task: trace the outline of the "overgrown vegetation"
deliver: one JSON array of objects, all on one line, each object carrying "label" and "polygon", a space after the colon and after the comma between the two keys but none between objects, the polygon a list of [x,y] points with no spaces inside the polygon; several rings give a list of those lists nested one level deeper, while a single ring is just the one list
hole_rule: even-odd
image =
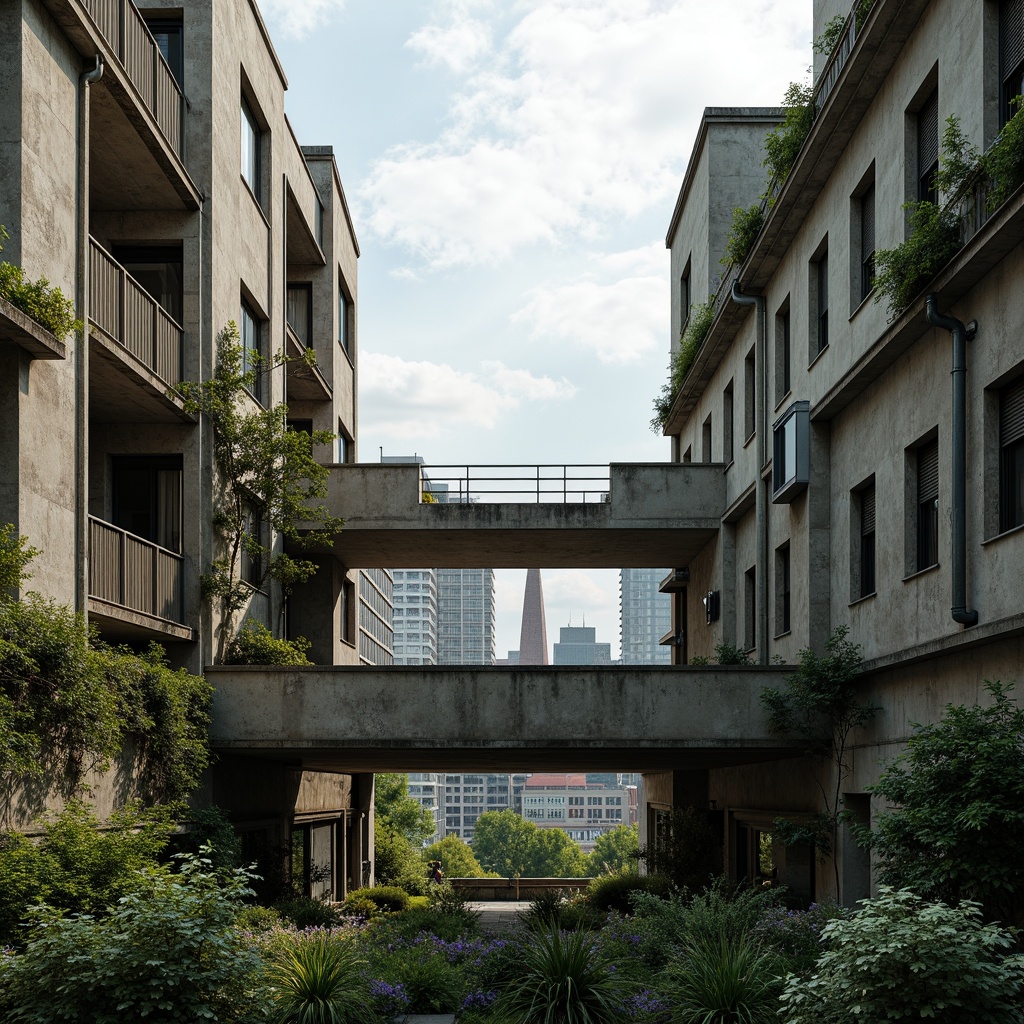
[{"label": "overgrown vegetation", "polygon": [[715,295],[710,295],[706,303],[696,304],[691,307],[689,319],[680,339],[679,346],[672,359],[668,381],[662,386],[661,392],[654,402],[655,414],[651,421],[651,430],[659,434],[667,422],[676,398],[701,346],[710,331],[715,316]]},{"label": "overgrown vegetation", "polygon": [[[286,406],[281,404],[268,408],[254,406],[248,395],[256,391],[257,376],[271,369],[253,354],[254,369],[243,370],[243,353],[236,325],[231,321],[217,338],[218,361],[214,377],[202,383],[184,382],[176,387],[187,411],[203,417],[212,428],[214,455],[220,479],[213,523],[223,542],[224,554],[214,560],[200,579],[205,596],[219,603],[222,617],[220,639],[222,658],[232,638],[235,616],[270,579],[279,583],[286,594],[317,571],[315,562],[294,558],[274,545],[277,536],[302,547],[328,543],[343,524],[323,503],[327,490],[328,470],[313,457],[313,447],[332,443],[337,436],[327,431],[302,432],[288,428]],[[248,572],[241,573],[244,558]]]},{"label": "overgrown vegetation", "polygon": [[[76,318],[73,301],[65,297],[59,287],[51,287],[46,277],[34,281],[26,278],[21,268],[6,261],[0,261],[0,297],[23,312],[55,336],[59,341],[63,341],[70,333],[83,330],[83,322]],[[0,224],[0,242],[10,237],[4,227]]]},{"label": "overgrown vegetation", "polygon": [[782,100],[786,110],[782,123],[766,135],[764,146],[765,150],[764,165],[768,172],[768,191],[782,184],[786,179],[812,127],[814,116],[812,101],[813,90],[810,83],[791,82]]},{"label": "overgrown vegetation", "polygon": [[723,266],[739,266],[743,263],[750,251],[756,238],[764,223],[764,208],[759,202],[746,209],[739,207],[734,208],[732,223],[726,239],[724,254],[720,261]]},{"label": "overgrown vegetation", "polygon": [[[861,702],[857,692],[857,677],[862,660],[860,646],[848,641],[848,627],[840,626],[828,638],[825,655],[820,656],[810,649],[801,650],[797,672],[786,678],[786,689],[767,687],[761,692],[761,701],[767,711],[769,730],[776,735],[799,737],[805,756],[817,762],[820,769],[814,776],[821,794],[823,811],[809,818],[796,820],[776,819],[772,836],[787,845],[809,841],[822,857],[830,856],[836,850],[841,817],[843,783],[851,771],[848,756],[851,733],[871,720],[881,710],[877,705]],[[833,857],[836,887],[839,892],[839,871],[837,859]]]},{"label": "overgrown vegetation", "polygon": [[712,878],[721,872],[722,867],[719,848],[705,811],[692,806],[674,808],[667,814],[663,826],[647,847],[640,850],[639,857],[650,873],[665,876],[675,887],[696,891],[704,888]]},{"label": "overgrown vegetation", "polygon": [[231,665],[254,665],[301,666],[313,664],[306,656],[311,642],[304,637],[298,637],[293,641],[275,637],[271,631],[261,623],[250,620],[244,626],[232,639],[226,650],[225,663]]}]

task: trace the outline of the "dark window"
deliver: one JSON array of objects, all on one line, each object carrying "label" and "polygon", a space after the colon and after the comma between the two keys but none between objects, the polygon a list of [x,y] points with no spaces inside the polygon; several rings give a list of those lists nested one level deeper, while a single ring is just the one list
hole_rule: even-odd
[{"label": "dark window", "polygon": [[829,301],[828,282],[828,255],[826,250],[816,262],[816,300],[817,308],[816,345],[817,353],[821,353],[828,344],[829,335],[828,330],[828,305]]},{"label": "dark window", "polygon": [[183,26],[181,21],[165,20],[154,20],[146,22],[160,52],[179,88],[183,90],[183,69],[184,65],[183,50]]},{"label": "dark window", "polygon": [[692,463],[692,447],[688,446],[685,451],[682,458],[683,463]]},{"label": "dark window", "polygon": [[860,247],[861,261],[860,300],[866,298],[873,286],[875,257],[875,187],[873,182],[860,198]]},{"label": "dark window", "polygon": [[1000,398],[1000,532],[1024,525],[1024,377],[1002,391]]},{"label": "dark window", "polygon": [[806,400],[793,403],[773,424],[772,503],[790,503],[796,495],[806,488],[809,482],[809,404]]},{"label": "dark window", "polygon": [[777,348],[776,359],[776,402],[780,401],[791,391],[791,330],[790,311],[788,308],[776,316],[776,344]]},{"label": "dark window", "polygon": [[691,270],[689,261],[680,279],[680,333],[684,332],[689,321],[692,302],[691,293]]},{"label": "dark window", "polygon": [[344,350],[351,356],[349,329],[349,304],[343,287],[339,278],[338,305],[338,339]]},{"label": "dark window", "polygon": [[241,174],[255,197],[259,200],[261,179],[260,142],[261,133],[254,115],[247,101],[243,98],[241,102]]},{"label": "dark window", "polygon": [[173,552],[181,551],[182,460],[180,455],[166,456],[117,456],[112,458],[112,520],[114,525]]},{"label": "dark window", "polygon": [[259,587],[262,583],[263,571],[264,553],[261,549],[264,545],[264,526],[256,517],[252,511],[246,511],[243,527],[244,531],[240,555],[240,575],[244,581],[255,587]]},{"label": "dark window", "polygon": [[1001,87],[1000,103],[1003,123],[1009,120],[1015,112],[1013,101],[1024,93],[1024,0],[1002,0],[1000,7],[1000,65]]},{"label": "dark window", "polygon": [[917,449],[917,548],[916,569],[920,571],[938,563],[938,441],[935,440]]},{"label": "dark window", "polygon": [[938,193],[935,177],[939,168],[938,91],[934,90],[919,111],[917,117],[917,199],[938,205]]},{"label": "dark window", "polygon": [[727,465],[734,460],[734,442],[733,438],[734,426],[734,388],[733,383],[731,379],[723,394],[723,460]]},{"label": "dark window", "polygon": [[311,436],[313,432],[313,423],[312,419],[294,419],[288,418],[287,423],[288,429],[298,432],[301,432]]},{"label": "dark window", "polygon": [[756,646],[756,567],[751,567],[744,573],[744,650],[753,650]]},{"label": "dark window", "polygon": [[312,346],[312,283],[302,283],[294,284],[290,283],[287,288],[287,307],[286,316],[287,322],[300,342],[307,348]]},{"label": "dark window", "polygon": [[744,423],[745,439],[752,437],[756,431],[755,380],[755,352],[752,348],[745,357],[744,366]]},{"label": "dark window", "polygon": [[340,636],[342,641],[350,644],[354,643],[354,584],[348,580],[343,580],[341,588],[339,606],[339,614]]},{"label": "dark window", "polygon": [[863,597],[875,593],[876,588],[875,569],[875,487],[873,483],[860,491],[860,511],[859,596]]},{"label": "dark window", "polygon": [[780,635],[791,630],[791,582],[790,545],[787,543],[776,550],[776,634]]},{"label": "dark window", "polygon": [[262,400],[262,386],[263,374],[261,365],[260,324],[255,314],[249,305],[243,299],[241,306],[240,342],[242,350],[242,373],[253,373],[253,381],[250,392],[257,400]]},{"label": "dark window", "polygon": [[180,327],[183,319],[183,284],[182,249],[176,246],[113,246],[112,255],[149,295]]},{"label": "dark window", "polygon": [[710,413],[703,424],[702,433],[702,462],[709,463],[712,461],[712,418]]}]

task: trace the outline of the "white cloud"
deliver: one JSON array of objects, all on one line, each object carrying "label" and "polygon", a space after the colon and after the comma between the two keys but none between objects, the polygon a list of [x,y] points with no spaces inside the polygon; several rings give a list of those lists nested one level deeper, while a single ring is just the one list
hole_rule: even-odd
[{"label": "white cloud", "polygon": [[345,0],[261,0],[260,7],[274,30],[279,31],[286,37],[297,39],[307,38],[313,31],[327,23],[332,14],[340,11],[345,5]]},{"label": "white cloud", "polygon": [[645,355],[666,345],[669,292],[666,270],[667,254],[663,244],[659,242],[640,249],[594,258],[593,267],[583,275],[565,283],[539,286],[529,293],[527,303],[513,315],[513,321],[525,323],[532,337],[564,342],[593,353],[602,363],[626,363],[638,361]]},{"label": "white cloud", "polygon": [[[496,35],[497,13],[491,29],[464,4],[448,5],[440,17],[414,32],[407,45],[463,74],[461,89],[451,102],[448,121],[437,138],[395,146],[378,160],[359,192],[363,223],[382,240],[404,247],[433,267],[496,262],[520,246],[597,238],[613,224],[673,199],[704,104],[777,103],[789,78],[799,78],[809,58],[805,11],[790,0],[735,0],[728,4],[683,4],[669,0],[525,0],[513,10],[523,13],[508,31]],[[771,72],[765,74],[765,53],[772,53]],[[731,72],[723,83],[722,62],[727,61]],[[709,96],[708,82],[722,83]]]},{"label": "white cloud", "polygon": [[372,410],[360,425],[362,431],[385,437],[412,439],[436,437],[447,429],[471,426],[492,430],[504,415],[526,402],[571,399],[577,390],[569,381],[535,376],[526,371],[510,369],[499,362],[484,362],[479,373],[457,370],[446,364],[405,360],[399,356],[363,352],[360,363],[360,393],[363,411]]},{"label": "white cloud", "polygon": [[[616,604],[616,596],[606,588],[599,586],[591,576],[581,570],[570,570],[545,573],[542,581],[546,608],[556,612],[563,609],[564,622],[557,621],[556,625],[568,625],[568,612],[574,612],[573,625],[584,625],[581,618],[582,612],[607,610]],[[549,620],[549,629],[553,623]]]}]

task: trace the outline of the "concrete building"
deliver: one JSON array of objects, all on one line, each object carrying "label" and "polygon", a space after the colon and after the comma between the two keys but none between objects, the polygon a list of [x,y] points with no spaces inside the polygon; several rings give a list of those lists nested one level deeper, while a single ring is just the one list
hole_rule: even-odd
[{"label": "concrete building", "polygon": [[495,665],[495,586],[493,570],[488,568],[440,568],[436,570],[437,594],[437,658],[440,665]]},{"label": "concrete building", "polygon": [[[941,125],[955,115],[967,140],[983,152],[993,144],[1023,86],[1024,28],[1020,4],[1009,0],[876,0],[868,9],[834,0],[815,0],[814,36],[837,14],[846,20],[834,52],[816,58],[812,128],[784,182],[775,182],[763,226],[744,261],[717,278],[725,207],[750,206],[765,189],[760,143],[772,111],[707,109],[666,238],[672,265],[672,344],[677,344],[693,302],[709,289],[716,297],[714,321],[674,402],[665,427],[674,460],[714,466],[727,487],[720,530],[692,558],[675,561],[674,618],[687,646],[675,648],[677,663],[697,655],[714,659],[716,643],[735,644],[760,664],[795,663],[802,647],[821,651],[833,630],[844,625],[865,656],[862,696],[883,709],[855,738],[851,770],[842,780],[843,808],[864,823],[879,809],[867,790],[917,722],[936,721],[947,702],[987,703],[984,679],[1021,679],[1021,574],[1024,563],[1024,415],[1024,303],[1016,283],[1024,272],[1024,191],[1018,188],[996,208],[986,207],[984,178],[949,196],[934,191]],[[779,763],[646,778],[650,829],[660,808],[686,801],[718,809],[729,870],[740,877],[756,872],[754,852],[776,817],[823,810],[815,778],[805,764]],[[893,316],[872,289],[875,252],[902,244],[909,230],[904,203],[936,198],[961,217],[963,248]],[[831,865],[803,850],[773,845],[779,874],[794,891],[830,893]],[[840,897],[847,904],[870,892],[871,860],[844,829],[839,851]]]},{"label": "concrete building", "polygon": [[[53,0],[17,0],[0,6],[0,217],[10,234],[2,257],[61,288],[87,326],[83,337],[55,338],[0,302],[0,517],[39,548],[30,588],[86,615],[104,640],[143,648],[152,640],[164,645],[173,664],[198,672],[217,660],[220,629],[253,618],[280,633],[286,621],[313,640],[312,656],[323,663],[357,664],[355,574],[326,551],[316,556],[317,575],[288,602],[275,583],[255,587],[238,620],[225,624],[200,591],[200,575],[223,550],[215,525],[217,495],[210,432],[185,411],[174,385],[212,377],[219,333],[231,320],[238,325],[246,364],[264,368],[246,402],[253,410],[286,401],[295,430],[326,429],[340,435],[339,450],[318,452],[326,463],[355,459],[358,245],[331,147],[300,147],[284,113],[285,76],[256,5],[245,0],[189,0],[183,4]],[[311,890],[341,892],[362,880],[372,841],[372,776],[307,772],[298,764],[225,757],[213,771],[207,796],[230,813],[249,849],[304,849],[295,877],[319,879]],[[19,801],[4,824],[19,826],[59,800],[52,792]],[[296,358],[282,365],[272,358],[279,351]]]},{"label": "concrete building", "polygon": [[359,655],[361,663],[371,665],[389,665],[394,663],[393,657],[394,582],[392,571],[381,568],[359,570]]},{"label": "concrete building", "polygon": [[439,777],[444,781],[444,834],[458,836],[468,843],[473,839],[477,820],[482,813],[518,809],[518,801],[526,778],[524,774],[471,774],[449,773]]},{"label": "concrete building", "polygon": [[437,665],[438,605],[436,572],[432,569],[393,570],[394,582],[394,645],[395,665]]},{"label": "concrete building", "polygon": [[553,645],[553,665],[606,665],[611,663],[610,652],[610,643],[600,643],[596,641],[596,628],[583,626],[577,627],[560,627],[560,640]]},{"label": "concrete building", "polygon": [[428,845],[444,837],[446,833],[444,828],[445,814],[444,796],[445,792],[445,774],[421,772],[409,772],[408,777],[408,785],[409,795],[431,814],[435,825],[433,834],[427,840]]},{"label": "concrete building", "polygon": [[662,642],[662,638],[670,631],[672,617],[671,598],[660,591],[659,587],[668,570],[635,568],[620,570],[620,635],[621,663],[625,665],[638,664],[671,664],[671,649]]},{"label": "concrete building", "polygon": [[622,824],[629,824],[630,796],[625,787],[609,788],[601,784],[588,785],[585,773],[541,773],[530,775],[526,780],[522,798],[522,817],[541,828],[556,828],[564,830],[586,853],[591,853],[598,837]]}]

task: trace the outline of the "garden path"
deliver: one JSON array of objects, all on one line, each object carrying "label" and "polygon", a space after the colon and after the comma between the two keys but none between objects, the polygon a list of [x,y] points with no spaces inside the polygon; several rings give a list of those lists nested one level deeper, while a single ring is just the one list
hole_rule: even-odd
[{"label": "garden path", "polygon": [[485,933],[496,934],[507,930],[515,925],[518,921],[519,915],[531,907],[531,901],[483,901],[469,902],[468,907],[480,915],[480,927]]}]

